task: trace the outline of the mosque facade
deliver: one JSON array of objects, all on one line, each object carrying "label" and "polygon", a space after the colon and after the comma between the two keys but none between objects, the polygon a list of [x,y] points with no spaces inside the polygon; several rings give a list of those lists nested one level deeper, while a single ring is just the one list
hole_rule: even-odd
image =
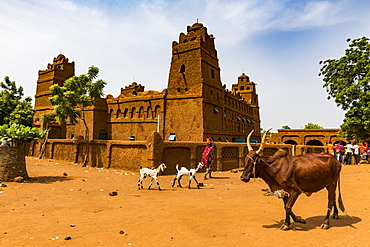
[{"label": "mosque facade", "polygon": [[[110,94],[103,98],[96,99],[95,105],[86,110],[86,118],[92,140],[111,140],[140,141],[145,140],[155,132],[159,133],[165,141],[204,142],[208,136],[216,142],[244,142],[250,131],[254,130],[253,138],[256,142],[260,142],[260,111],[255,83],[244,73],[237,78],[237,82],[233,84],[231,90],[226,89],[226,85],[221,82],[220,69],[213,35],[207,33],[207,28],[199,22],[187,27],[187,33],[180,33],[179,40],[172,42],[172,54],[167,87],[161,91],[146,91],[144,86],[135,82],[121,88],[119,95],[115,97]],[[74,62],[70,62],[64,55],[59,54],[47,68],[39,71],[35,99],[35,109],[34,126],[42,129],[46,128],[46,123],[42,121],[41,114],[53,113],[53,106],[47,101],[52,95],[49,89],[51,85],[56,84],[63,85],[65,80],[75,75]],[[81,122],[75,125],[54,123],[50,123],[49,139],[72,139],[84,137],[85,129]]]}]

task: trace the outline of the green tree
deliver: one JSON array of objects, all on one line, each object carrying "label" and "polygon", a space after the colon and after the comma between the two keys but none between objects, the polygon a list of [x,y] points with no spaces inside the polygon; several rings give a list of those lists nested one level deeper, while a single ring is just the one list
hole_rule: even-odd
[{"label": "green tree", "polygon": [[50,87],[50,91],[54,94],[49,99],[49,101],[54,107],[55,120],[63,124],[68,119],[71,124],[77,124],[80,119],[85,127],[85,134],[86,148],[83,166],[86,166],[89,153],[89,143],[90,139],[89,134],[89,128],[86,121],[85,112],[87,107],[94,105],[94,99],[103,96],[103,90],[106,84],[106,83],[103,79],[96,80],[99,73],[99,68],[92,66],[88,69],[88,74],[82,74],[79,76],[74,76],[65,81],[62,86],[55,84]]},{"label": "green tree", "polygon": [[341,133],[347,140],[351,140],[355,139],[359,141],[369,140],[370,136],[370,87],[369,83],[370,79],[370,46],[368,38],[346,39],[350,46],[345,51],[345,55],[338,59],[328,59],[319,63],[323,64],[320,70],[319,76],[323,76],[324,85],[323,86],[329,94],[328,99],[333,98],[338,107],[345,111],[345,118],[341,126]]},{"label": "green tree", "polygon": [[317,124],[315,124],[310,122],[308,123],[304,126],[304,129],[323,129],[323,127]]},{"label": "green tree", "polygon": [[22,177],[22,179],[28,179],[29,177],[27,172],[26,165],[25,157],[27,152],[26,151],[25,143],[36,140],[43,139],[46,131],[40,130],[37,128],[33,128],[19,124],[13,124],[9,126],[8,124],[0,125],[0,134],[2,145],[0,148],[1,150],[0,171],[0,181],[12,181],[18,177]]},{"label": "green tree", "polygon": [[4,79],[4,82],[1,82],[0,85],[1,90],[0,93],[0,125],[16,123],[28,126],[32,126],[34,111],[32,105],[32,98],[28,97],[23,100],[21,99],[24,95],[22,86],[17,87],[15,81],[11,81],[7,75]]},{"label": "green tree", "polygon": [[10,138],[13,146],[18,146],[25,143],[45,138],[46,131],[42,130],[39,130],[38,128],[27,126],[22,125],[13,123],[12,125],[5,124],[1,126],[0,127],[0,137],[5,138]]},{"label": "green tree", "polygon": [[292,129],[287,125],[285,125],[280,128],[284,129]]}]

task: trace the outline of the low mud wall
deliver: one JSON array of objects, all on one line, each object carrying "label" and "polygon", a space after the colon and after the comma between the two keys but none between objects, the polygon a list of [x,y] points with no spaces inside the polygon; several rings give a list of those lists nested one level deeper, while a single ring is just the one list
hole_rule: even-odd
[{"label": "low mud wall", "polygon": [[[110,168],[134,170],[138,170],[140,166],[147,167],[156,167],[163,162],[168,166],[164,174],[174,174],[176,164],[188,167],[195,167],[200,160],[206,144],[202,142],[196,143],[192,142],[170,141],[164,141],[158,133],[154,132],[152,136],[145,141],[94,140],[90,141],[90,150],[88,162],[88,166]],[[248,150],[245,143],[236,143],[216,142],[214,154],[213,170],[218,171],[240,168],[244,166],[244,160]],[[74,163],[82,163],[85,153],[85,142],[81,140],[52,139],[47,142],[45,152],[42,158],[47,159],[65,160]],[[282,149],[291,155],[297,155],[306,153],[323,152],[327,151],[325,147],[306,146],[285,144],[266,144],[263,153],[265,155],[273,155],[278,149]],[[32,143],[29,151],[29,155],[38,157],[41,149],[41,142]],[[260,144],[252,144],[253,149],[257,150]]]}]

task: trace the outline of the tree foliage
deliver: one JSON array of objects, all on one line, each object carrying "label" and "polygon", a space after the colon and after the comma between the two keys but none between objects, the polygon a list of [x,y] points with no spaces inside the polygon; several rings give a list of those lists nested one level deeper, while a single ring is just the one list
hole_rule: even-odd
[{"label": "tree foliage", "polygon": [[285,125],[280,128],[284,129],[292,129],[287,125]]},{"label": "tree foliage", "polygon": [[309,122],[310,123],[307,123],[304,127],[304,129],[323,129],[323,126],[320,126],[320,125]]},{"label": "tree foliage", "polygon": [[24,95],[22,86],[17,87],[15,81],[10,81],[9,77],[6,76],[4,79],[4,82],[0,82],[1,91],[0,92],[0,125],[16,123],[21,124],[28,126],[32,126],[33,117],[34,115],[34,111],[32,105],[32,98],[28,97],[23,100],[22,98]]},{"label": "tree foliage", "polygon": [[0,127],[0,136],[2,137],[6,137],[11,138],[13,144],[20,144],[33,141],[33,140],[37,140],[45,138],[46,131],[44,130],[39,130],[38,128],[27,126],[22,125],[13,123],[12,125],[5,124],[1,126]]},{"label": "tree foliage", "polygon": [[88,70],[88,74],[82,74],[79,76],[74,76],[65,81],[62,86],[55,84],[50,87],[50,91],[54,94],[49,99],[49,101],[54,107],[55,120],[61,123],[67,122],[67,118],[71,124],[77,124],[80,120],[84,123],[85,130],[86,150],[84,164],[86,166],[89,149],[89,129],[86,121],[85,112],[87,107],[94,105],[94,99],[103,96],[103,90],[106,84],[106,83],[103,79],[96,80],[99,73],[99,68],[92,66]]},{"label": "tree foliage", "polygon": [[345,50],[345,55],[338,59],[328,59],[319,63],[323,64],[320,70],[319,76],[323,76],[324,84],[323,86],[329,94],[328,99],[334,98],[335,103],[345,111],[345,118],[341,126],[342,134],[347,140],[351,140],[355,139],[359,141],[363,141],[370,138],[370,87],[369,83],[370,79],[370,46],[368,38],[346,39],[349,44],[349,48]]}]

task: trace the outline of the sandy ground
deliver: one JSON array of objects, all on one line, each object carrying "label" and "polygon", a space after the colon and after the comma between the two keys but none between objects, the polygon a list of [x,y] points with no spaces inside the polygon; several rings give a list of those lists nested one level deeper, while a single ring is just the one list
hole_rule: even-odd
[{"label": "sandy ground", "polygon": [[[137,190],[138,172],[134,172],[110,169],[83,168],[78,165],[52,160],[39,160],[28,157],[27,168],[31,179],[25,183],[6,182],[7,187],[0,187],[0,246],[162,246],[316,246],[370,246],[370,165],[343,166],[341,181],[343,200],[350,217],[340,213],[340,220],[331,220],[331,227],[328,231],[319,228],[326,212],[327,196],[326,189],[308,197],[300,195],[293,211],[307,220],[307,224],[293,223],[294,229],[289,231],[278,230],[284,218],[283,201],[273,196],[264,196],[265,183],[260,178],[245,184],[239,180],[240,173],[224,172],[214,172],[215,179],[203,180],[203,172],[197,179],[205,185],[198,190],[193,183],[193,189],[171,187],[174,176],[161,176],[159,180],[163,190],[159,192],[154,184],[153,190],[146,190],[149,180],[144,180],[144,190]],[[114,191],[118,192],[115,197],[108,194]],[[183,177],[183,185],[187,185],[187,178]]]}]

